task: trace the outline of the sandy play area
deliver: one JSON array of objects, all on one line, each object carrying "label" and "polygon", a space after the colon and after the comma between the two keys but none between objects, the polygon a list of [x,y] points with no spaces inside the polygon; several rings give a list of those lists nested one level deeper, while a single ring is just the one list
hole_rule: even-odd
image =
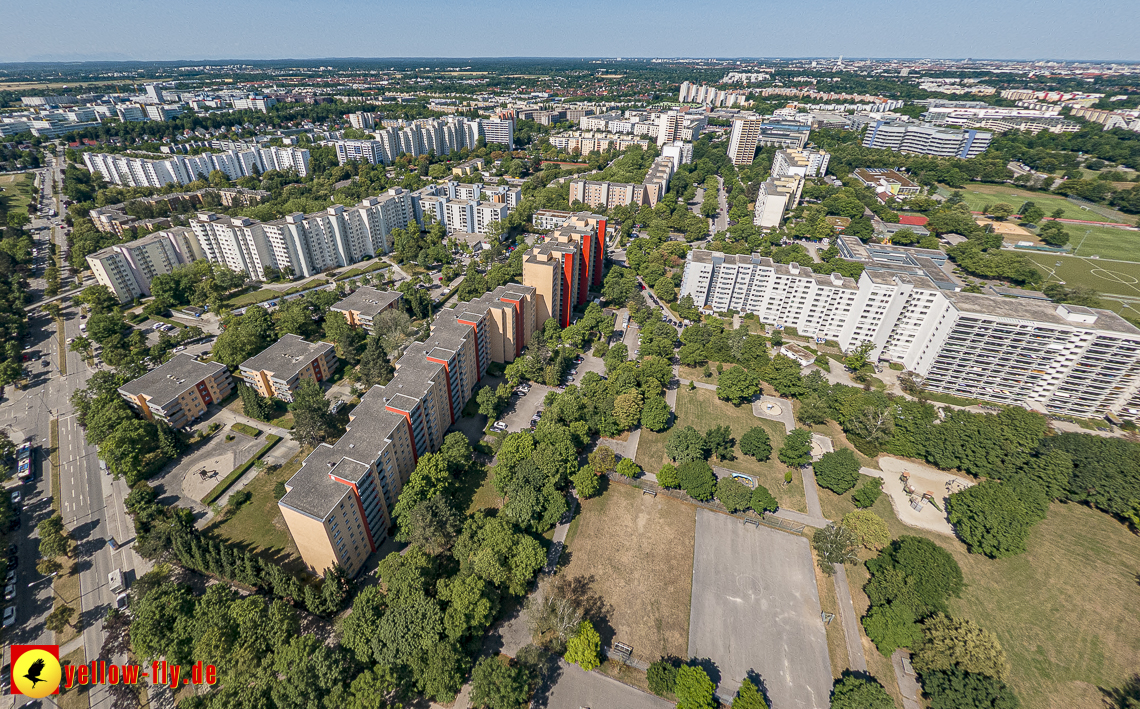
[{"label": "sandy play area", "polygon": [[[884,479],[883,491],[889,495],[896,515],[904,524],[952,536],[954,532],[947,518],[946,501],[951,493],[973,485],[969,479],[916,462],[882,455],[878,460],[882,471],[864,467],[860,471],[865,475]],[[937,504],[937,509],[928,499],[916,511],[911,500],[920,499],[928,491]],[[909,484],[914,493],[904,490],[902,473],[909,473]]]}]

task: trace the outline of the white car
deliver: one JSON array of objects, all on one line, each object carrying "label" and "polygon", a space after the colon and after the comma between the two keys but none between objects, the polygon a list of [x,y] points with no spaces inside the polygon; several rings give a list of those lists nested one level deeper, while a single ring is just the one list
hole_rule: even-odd
[{"label": "white car", "polygon": [[16,594],[16,588],[14,583],[10,583],[5,587],[4,594],[4,598],[6,601],[10,601],[14,599]]},{"label": "white car", "polygon": [[22,493],[18,490],[14,490],[11,494],[11,501],[13,505],[19,505],[22,500]]},{"label": "white car", "polygon": [[118,595],[115,600],[115,607],[121,610],[126,608],[128,604],[128,600],[129,594],[124,592]]},{"label": "white car", "polygon": [[3,615],[3,627],[10,627],[16,624],[16,610],[15,606],[9,606],[5,608]]},{"label": "white car", "polygon": [[491,426],[491,430],[497,432],[505,431],[507,427],[506,422],[498,421]]}]

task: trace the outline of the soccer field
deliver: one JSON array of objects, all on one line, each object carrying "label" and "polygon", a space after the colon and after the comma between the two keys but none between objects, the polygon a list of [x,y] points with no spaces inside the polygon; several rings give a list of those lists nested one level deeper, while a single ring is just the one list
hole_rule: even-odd
[{"label": "soccer field", "polygon": [[1140,263],[1093,259],[1047,253],[1017,251],[1034,262],[1046,276],[1046,283],[1063,281],[1068,286],[1085,286],[1107,295],[1116,295],[1135,298],[1140,298]]},{"label": "soccer field", "polygon": [[1087,257],[1095,255],[1103,258],[1127,261],[1140,261],[1140,231],[1097,226],[1074,224],[1063,224],[1070,237],[1069,245],[1075,255]]}]

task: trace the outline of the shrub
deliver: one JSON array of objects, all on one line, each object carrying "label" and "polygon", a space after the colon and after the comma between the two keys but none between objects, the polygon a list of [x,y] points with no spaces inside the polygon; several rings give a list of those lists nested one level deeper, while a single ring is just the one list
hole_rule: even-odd
[{"label": "shrub", "polygon": [[890,542],[891,537],[885,521],[870,511],[864,510],[856,510],[844,515],[842,525],[853,533],[861,546],[868,549],[878,550]]},{"label": "shrub", "polygon": [[756,488],[752,491],[750,499],[750,505],[754,511],[761,515],[767,512],[773,512],[778,510],[779,506],[777,500],[773,497],[765,486],[757,484]]},{"label": "shrub", "polygon": [[674,658],[662,658],[649,666],[647,673],[647,681],[649,689],[659,696],[671,695],[674,691],[680,662]]},{"label": "shrub", "polygon": [[868,508],[873,506],[882,493],[883,480],[880,478],[872,478],[864,483],[851,497],[856,507],[863,508]]},{"label": "shrub", "polygon": [[628,458],[624,458],[616,465],[616,472],[628,478],[632,479],[636,477],[641,471],[640,467],[632,460]]},{"label": "shrub", "polygon": [[584,670],[589,671],[600,665],[600,636],[589,621],[582,621],[575,636],[567,642],[567,649],[564,658],[568,663],[577,664]]}]

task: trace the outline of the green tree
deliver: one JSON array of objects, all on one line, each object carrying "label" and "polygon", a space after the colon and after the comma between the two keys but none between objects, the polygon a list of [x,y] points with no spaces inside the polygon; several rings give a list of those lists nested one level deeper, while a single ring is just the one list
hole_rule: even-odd
[{"label": "green tree", "polygon": [[734,366],[719,377],[716,391],[718,398],[732,403],[738,406],[754,397],[760,393],[760,376],[742,367]]},{"label": "green tree", "polygon": [[817,483],[822,487],[826,488],[838,494],[842,494],[853,488],[858,480],[860,465],[851,449],[841,448],[837,451],[823,454],[813,467]]},{"label": "green tree", "polygon": [[757,513],[762,515],[766,512],[773,512],[779,509],[778,503],[765,486],[757,484],[756,488],[752,492],[750,499],[750,507]]},{"label": "green tree", "polygon": [[262,397],[251,387],[243,382],[238,381],[236,386],[243,408],[243,413],[247,416],[262,421],[267,421],[271,418],[274,408],[270,401]]},{"label": "green tree", "polygon": [[616,465],[616,472],[627,478],[632,479],[636,477],[641,471],[640,467],[632,460],[628,458],[624,458]]},{"label": "green tree", "polygon": [[594,451],[589,454],[588,461],[591,467],[596,474],[605,474],[615,469],[617,464],[617,457],[613,450],[607,446],[599,445]]},{"label": "green tree", "polygon": [[734,449],[735,440],[732,436],[730,427],[726,425],[712,427],[704,436],[704,449],[708,451],[710,455],[715,455],[721,461],[730,461],[734,459],[733,449]]},{"label": "green tree", "polygon": [[473,706],[485,709],[518,709],[526,705],[530,692],[530,673],[525,667],[511,663],[505,656],[485,657],[479,660],[472,673],[472,698]]},{"label": "green tree", "polygon": [[713,697],[715,687],[705,670],[699,666],[685,665],[678,669],[674,691],[677,701],[677,709],[712,709],[716,706]]},{"label": "green tree", "polygon": [[873,642],[884,657],[889,657],[898,647],[918,648],[923,640],[922,628],[916,621],[914,613],[910,608],[900,602],[887,605],[873,606],[861,621],[869,639]]},{"label": "green tree", "polygon": [[376,334],[367,339],[364,351],[361,356],[358,371],[358,380],[363,388],[367,390],[377,384],[386,384],[394,374],[394,368],[390,361],[380,335]]},{"label": "green tree", "polygon": [[212,349],[213,358],[232,368],[236,368],[243,362],[267,347],[278,339],[273,323],[268,313],[263,307],[254,305],[248,308],[243,315],[223,318],[225,329],[218,337]]},{"label": "green tree", "polygon": [[[956,668],[945,671],[934,671],[924,673],[921,678],[924,693],[929,700],[929,709],[1019,709],[1021,704],[1010,688],[1000,680],[986,675],[966,672]],[[1124,705],[1123,709],[1131,709],[1137,705],[1133,704]]]},{"label": "green tree", "polygon": [[882,493],[883,480],[880,478],[873,478],[868,480],[852,495],[852,499],[857,508],[868,508],[873,506]]},{"label": "green tree", "polygon": [[672,412],[664,398],[660,396],[650,396],[645,399],[641,412],[641,426],[655,432],[660,432],[668,429],[670,416]]},{"label": "green tree", "polygon": [[580,499],[587,499],[597,494],[600,488],[600,481],[598,476],[588,467],[582,467],[579,472],[572,476],[571,481],[577,494]]},{"label": "green tree", "polygon": [[325,315],[324,330],[326,339],[335,344],[337,357],[354,367],[360,360],[360,356],[365,345],[366,335],[363,329],[354,327],[350,325],[344,315],[338,312],[330,312]]},{"label": "green tree", "polygon": [[716,478],[707,462],[703,460],[684,462],[678,469],[678,474],[681,487],[692,497],[697,500],[706,501],[713,498],[716,482]]},{"label": "green tree", "polygon": [[1027,201],[1019,208],[1018,213],[1023,223],[1034,224],[1039,223],[1045,216],[1044,210],[1031,201]]},{"label": "green tree", "polygon": [[779,460],[786,465],[794,467],[803,467],[811,462],[811,432],[805,429],[795,429],[787,435],[778,455]]},{"label": "green tree", "polygon": [[687,426],[679,430],[675,429],[666,442],[666,454],[676,463],[682,464],[692,461],[705,460],[709,454],[705,446],[705,438],[691,426]]},{"label": "green tree", "polygon": [[757,687],[752,681],[746,679],[741,683],[736,696],[731,704],[732,709],[768,709],[768,705]]},{"label": "green tree", "polygon": [[294,400],[290,407],[294,417],[293,439],[306,446],[314,447],[326,437],[329,427],[329,402],[325,397],[322,388],[314,379],[305,378],[293,393]]},{"label": "green tree", "polygon": [[762,426],[757,426],[752,428],[741,437],[740,442],[740,449],[743,454],[751,456],[760,462],[764,462],[770,459],[772,451],[770,438],[766,430]]},{"label": "green tree", "polygon": [[891,537],[886,522],[881,518],[868,510],[859,509],[848,513],[843,517],[842,526],[852,532],[860,545],[867,549],[878,550],[890,543]]},{"label": "green tree", "polygon": [[647,683],[650,690],[659,696],[667,696],[673,693],[675,689],[679,662],[674,658],[662,658],[650,665],[647,671]]},{"label": "green tree", "polygon": [[577,633],[567,643],[567,647],[564,659],[569,663],[579,665],[584,671],[590,671],[600,665],[600,637],[590,621],[584,619],[579,626]]},{"label": "green tree", "polygon": [[39,552],[42,557],[53,559],[70,555],[72,541],[68,532],[65,528],[61,515],[57,513],[37,524],[37,531],[39,535]]},{"label": "green tree", "polygon": [[956,668],[966,672],[984,675],[1004,681],[1008,679],[1011,670],[1003,648],[995,636],[969,620],[952,618],[942,614],[936,614],[925,621],[923,629],[924,641],[911,660],[914,667],[921,675],[931,671],[946,671]]},{"label": "green tree", "polygon": [[870,341],[865,341],[861,343],[844,358],[844,364],[848,369],[854,373],[858,373],[863,372],[870,367],[869,355],[875,348],[875,344]]},{"label": "green tree", "polygon": [[680,487],[680,480],[677,469],[672,463],[665,463],[657,473],[656,477],[658,484],[665,488],[672,489]]},{"label": "green tree", "polygon": [[68,627],[72,627],[72,619],[75,614],[75,609],[67,605],[61,605],[53,610],[45,619],[45,626],[50,630],[56,633],[63,633]]},{"label": "green tree", "polygon": [[893,709],[895,705],[894,701],[882,686],[876,681],[845,675],[835,682],[831,698],[830,709]]},{"label": "green tree", "polygon": [[[958,535],[973,553],[981,553],[991,558],[999,558],[1024,553],[1030,529],[1035,521],[1012,485],[994,480],[987,480],[950,496],[948,503],[948,517]],[[1036,483],[1027,482],[1036,488]]]},{"label": "green tree", "polygon": [[830,524],[826,527],[815,531],[813,538],[813,547],[817,552],[820,569],[827,575],[832,575],[834,571],[833,564],[852,564],[858,561],[855,549],[858,543],[854,535],[844,527]]},{"label": "green tree", "polygon": [[663,276],[656,281],[653,287],[655,293],[663,302],[672,302],[676,300],[676,287],[671,277]]},{"label": "green tree", "polygon": [[1000,221],[1004,220],[1014,213],[1014,209],[1012,205],[1004,202],[998,202],[988,207],[986,214]]},{"label": "green tree", "polygon": [[742,483],[729,476],[718,479],[716,486],[716,497],[729,511],[734,513],[749,508],[751,503],[752,491]]}]

